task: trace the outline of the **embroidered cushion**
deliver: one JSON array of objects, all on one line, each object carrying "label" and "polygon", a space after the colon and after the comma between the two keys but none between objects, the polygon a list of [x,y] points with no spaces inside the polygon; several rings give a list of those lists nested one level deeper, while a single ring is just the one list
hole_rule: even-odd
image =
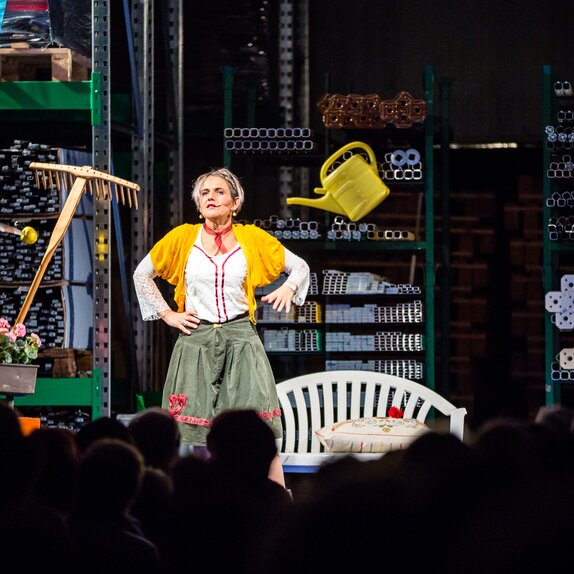
[{"label": "embroidered cushion", "polygon": [[315,431],[317,437],[327,452],[382,453],[405,448],[420,435],[430,430],[428,426],[416,419],[410,418],[373,417],[348,420],[327,426]]}]

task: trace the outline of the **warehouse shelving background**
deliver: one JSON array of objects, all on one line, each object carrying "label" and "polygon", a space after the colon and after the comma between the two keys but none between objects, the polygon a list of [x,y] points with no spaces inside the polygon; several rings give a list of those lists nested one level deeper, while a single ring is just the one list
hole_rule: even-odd
[{"label": "warehouse shelving background", "polygon": [[[44,130],[39,122],[26,123],[31,141],[54,140],[62,147],[82,146],[96,150],[96,163],[105,169],[112,154],[116,166],[142,185],[143,208],[133,219],[123,212],[117,219],[99,205],[95,217],[111,244],[110,260],[102,263],[101,273],[114,283],[103,286],[112,310],[99,306],[100,315],[111,317],[111,329],[99,333],[106,343],[96,353],[106,389],[112,379],[126,381],[139,392],[160,388],[173,338],[160,324],[142,324],[130,285],[130,272],[152,243],[177,222],[196,219],[189,195],[191,179],[196,175],[226,161],[223,131],[226,125],[284,126],[288,120],[321,134],[323,130],[315,103],[327,88],[343,94],[379,92],[392,98],[402,88],[417,93],[422,67],[432,63],[441,89],[449,87],[449,96],[435,107],[444,120],[436,153],[435,210],[438,321],[440,352],[447,350],[449,365],[438,364],[437,388],[470,410],[469,422],[476,425],[491,416],[501,414],[528,415],[545,402],[544,373],[544,297],[542,281],[542,157],[541,134],[543,99],[542,66],[549,63],[563,79],[574,79],[574,69],[566,54],[574,8],[568,1],[506,3],[439,0],[433,3],[410,0],[395,5],[371,0],[353,4],[339,0],[218,1],[208,3],[135,1],[123,3],[93,2],[100,41],[108,42],[107,50],[96,52],[94,71],[103,73],[103,124],[93,130],[90,121],[61,122],[56,129]],[[249,195],[244,215],[249,219],[282,213],[286,188],[309,189],[317,183],[320,161],[310,162],[301,170],[268,161],[240,166]],[[23,123],[5,119],[1,136],[12,141]],[[319,138],[320,150],[326,153],[340,142]]]}]

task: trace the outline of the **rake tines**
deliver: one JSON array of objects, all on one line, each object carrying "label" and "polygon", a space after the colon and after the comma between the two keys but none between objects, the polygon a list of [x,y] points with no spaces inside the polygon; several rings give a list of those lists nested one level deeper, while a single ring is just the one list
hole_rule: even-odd
[{"label": "rake tines", "polygon": [[125,205],[127,200],[128,206],[138,208],[137,192],[140,190],[139,185],[124,179],[94,169],[89,166],[74,166],[35,162],[31,162],[29,167],[35,170],[36,185],[40,188],[47,189],[54,186],[59,190],[69,191],[74,185],[74,177],[85,179],[88,191],[98,199],[106,200],[110,199]]},{"label": "rake tines", "polygon": [[29,167],[35,170],[36,186],[45,188],[54,187],[67,192],[67,197],[49,240],[48,246],[15,323],[23,323],[47,267],[55,251],[63,239],[74,215],[82,195],[87,187],[90,193],[98,199],[105,200],[112,200],[111,186],[114,186],[115,200],[119,203],[125,204],[126,196],[129,207],[138,207],[137,196],[139,185],[131,182],[94,169],[89,166],[75,166],[35,162],[31,162]]}]

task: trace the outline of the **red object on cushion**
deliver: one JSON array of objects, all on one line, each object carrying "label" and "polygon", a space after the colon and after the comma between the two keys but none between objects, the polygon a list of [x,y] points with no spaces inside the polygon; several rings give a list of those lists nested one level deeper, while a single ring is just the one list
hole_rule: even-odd
[{"label": "red object on cushion", "polygon": [[391,406],[388,412],[388,416],[392,418],[402,418],[404,414],[404,410],[398,408],[394,406]]}]

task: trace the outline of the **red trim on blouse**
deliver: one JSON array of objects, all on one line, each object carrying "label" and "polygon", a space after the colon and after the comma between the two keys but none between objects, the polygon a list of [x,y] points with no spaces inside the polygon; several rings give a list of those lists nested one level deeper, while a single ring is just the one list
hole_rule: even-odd
[{"label": "red trim on blouse", "polygon": [[229,254],[229,255],[223,262],[221,266],[222,275],[221,280],[221,297],[223,304],[224,313],[225,317],[225,321],[229,321],[228,315],[226,310],[226,306],[224,292],[225,272],[224,268],[229,258],[241,250],[238,245],[237,248]]},{"label": "red trim on blouse", "polygon": [[[221,286],[219,289],[219,268],[217,264],[209,254],[202,248],[196,244],[193,246],[206,256],[210,262],[214,265],[215,269],[215,286],[214,284],[216,306],[219,322],[227,322],[229,319],[227,314],[224,293],[225,272],[224,267],[230,257],[239,252],[241,249],[239,245],[225,258],[221,265]],[[223,308],[223,319],[220,309],[220,301]]]},{"label": "red trim on blouse", "polygon": [[215,299],[218,318],[221,318],[221,313],[219,307],[219,297],[218,284],[219,270],[216,263],[213,260],[211,256],[200,247],[196,244],[194,245],[199,251],[205,255],[215,268],[215,283],[214,287],[215,291]]}]

